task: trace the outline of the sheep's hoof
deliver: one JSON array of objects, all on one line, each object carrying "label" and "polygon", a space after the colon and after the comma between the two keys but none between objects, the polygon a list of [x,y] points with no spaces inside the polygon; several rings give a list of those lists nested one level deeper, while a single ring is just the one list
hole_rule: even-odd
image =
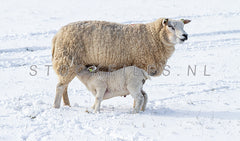
[{"label": "sheep's hoof", "polygon": [[68,104],[64,104],[64,106],[66,106],[70,107],[72,106]]},{"label": "sheep's hoof", "polygon": [[90,113],[92,112],[86,109],[85,111],[86,113]]},{"label": "sheep's hoof", "polygon": [[59,109],[60,107],[60,105],[53,105],[53,108]]},{"label": "sheep's hoof", "polygon": [[99,114],[101,112],[99,111],[94,111],[95,114]]}]

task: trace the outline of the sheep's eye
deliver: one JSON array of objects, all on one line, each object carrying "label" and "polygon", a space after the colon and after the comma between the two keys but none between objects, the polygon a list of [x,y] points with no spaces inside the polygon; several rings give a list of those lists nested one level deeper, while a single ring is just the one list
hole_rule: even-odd
[{"label": "sheep's eye", "polygon": [[175,28],[173,26],[168,26],[171,28],[173,29],[171,30],[175,30]]}]

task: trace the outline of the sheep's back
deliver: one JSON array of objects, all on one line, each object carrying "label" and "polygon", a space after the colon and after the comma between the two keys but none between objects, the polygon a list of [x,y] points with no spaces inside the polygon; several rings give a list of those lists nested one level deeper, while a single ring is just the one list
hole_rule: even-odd
[{"label": "sheep's back", "polygon": [[144,48],[144,47],[148,41],[146,25],[145,24],[127,25],[108,22],[98,21],[86,21],[84,22],[79,22],[73,23],[63,27],[59,32],[58,43],[61,46],[57,49],[64,53],[64,55],[68,55],[68,58],[71,59],[75,57],[74,63],[79,64],[87,64],[100,65],[104,67],[108,67],[110,65],[115,65],[120,67],[117,68],[123,67],[124,65],[128,66],[133,64],[136,57],[140,55],[138,51],[140,47]]}]

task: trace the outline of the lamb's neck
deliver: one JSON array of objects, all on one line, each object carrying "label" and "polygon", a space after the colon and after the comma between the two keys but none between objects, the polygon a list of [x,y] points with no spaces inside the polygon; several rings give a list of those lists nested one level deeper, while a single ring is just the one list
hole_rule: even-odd
[{"label": "lamb's neck", "polygon": [[88,80],[89,80],[90,76],[91,78],[92,73],[85,71],[78,74],[78,79],[83,83],[86,85]]}]

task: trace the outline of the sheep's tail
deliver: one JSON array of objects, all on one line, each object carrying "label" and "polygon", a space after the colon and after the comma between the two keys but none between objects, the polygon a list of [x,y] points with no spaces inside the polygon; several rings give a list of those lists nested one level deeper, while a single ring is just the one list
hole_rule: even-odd
[{"label": "sheep's tail", "polygon": [[144,70],[142,70],[142,72],[145,78],[146,81],[148,79],[151,80],[150,75]]},{"label": "sheep's tail", "polygon": [[52,61],[54,57],[55,48],[56,36],[54,36],[52,40]]}]

